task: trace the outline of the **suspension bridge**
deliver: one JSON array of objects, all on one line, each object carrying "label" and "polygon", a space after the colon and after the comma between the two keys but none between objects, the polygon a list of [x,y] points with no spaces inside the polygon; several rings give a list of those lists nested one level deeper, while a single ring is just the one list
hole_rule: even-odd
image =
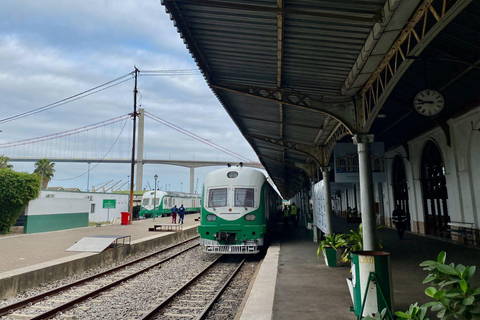
[{"label": "suspension bridge", "polygon": [[[132,146],[133,142],[133,114],[125,114],[120,116],[90,125],[48,135],[0,144],[0,153],[9,157],[11,162],[35,162],[43,158],[48,158],[51,162],[88,163],[88,176],[93,168],[89,168],[91,164],[108,163],[131,163]],[[180,166],[190,168],[190,193],[194,193],[194,168],[209,166],[223,166],[229,163],[241,163],[245,166],[263,168],[261,164],[244,157],[209,140],[195,134],[144,110],[139,108],[138,117],[138,131],[136,135],[136,157],[134,161],[136,168],[136,190],[142,190],[143,184],[143,166],[149,164],[159,164]],[[176,131],[198,142],[211,147],[217,152],[227,156],[231,160],[195,160],[196,155],[194,152],[191,160],[179,159],[163,159],[147,158],[146,153],[156,155],[155,150],[145,150],[145,118],[154,125],[159,124]],[[163,139],[159,147],[163,144],[168,143],[167,139]],[[185,156],[192,156],[192,154],[181,153]],[[148,137],[153,140],[159,137]]]}]

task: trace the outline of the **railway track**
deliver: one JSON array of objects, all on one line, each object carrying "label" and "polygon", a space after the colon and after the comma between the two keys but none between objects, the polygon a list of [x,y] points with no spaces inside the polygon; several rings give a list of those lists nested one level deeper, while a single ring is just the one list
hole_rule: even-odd
[{"label": "railway track", "polygon": [[[198,246],[198,243],[188,246],[188,243],[198,239],[198,236],[173,245],[143,257],[86,278],[71,283],[66,285],[0,308],[0,319],[7,315],[8,318],[36,320],[43,319],[49,319],[71,308],[76,307],[81,303],[97,296],[104,292],[121,284],[126,281],[146,272]],[[183,245],[188,247],[161,259],[155,256],[163,255]]]},{"label": "railway track", "polygon": [[242,266],[245,260],[231,257],[227,258],[220,256],[202,270],[189,281],[168,296],[159,304],[142,317],[141,320],[162,319],[179,319],[179,317],[186,317],[200,320],[205,318],[211,308],[235,276]]}]

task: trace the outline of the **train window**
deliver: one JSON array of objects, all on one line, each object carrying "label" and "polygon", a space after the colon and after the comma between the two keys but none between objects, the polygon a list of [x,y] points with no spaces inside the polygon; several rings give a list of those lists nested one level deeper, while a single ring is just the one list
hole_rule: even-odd
[{"label": "train window", "polygon": [[209,197],[208,206],[213,208],[216,207],[225,207],[227,204],[227,189],[225,188],[220,188],[218,189],[210,189],[209,192]]},{"label": "train window", "polygon": [[164,201],[164,205],[163,205],[166,209],[167,205],[167,198],[165,198]]},{"label": "train window", "polygon": [[254,189],[252,188],[235,188],[235,202],[234,206],[237,207],[254,207]]},{"label": "train window", "polygon": [[150,199],[151,198],[146,198],[144,199],[143,200],[142,205],[145,206],[149,205]]},{"label": "train window", "polygon": [[234,171],[231,171],[227,173],[227,177],[230,178],[236,178],[238,176],[238,172]]}]

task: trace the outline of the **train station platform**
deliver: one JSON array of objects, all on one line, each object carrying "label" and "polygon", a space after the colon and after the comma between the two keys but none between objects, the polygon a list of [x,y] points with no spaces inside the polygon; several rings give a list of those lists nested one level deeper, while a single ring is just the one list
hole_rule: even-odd
[{"label": "train station platform", "polygon": [[[148,230],[156,224],[167,224],[171,222],[170,217],[134,221],[131,225],[121,225],[119,221],[109,225],[103,225],[99,227],[88,227],[41,233],[0,236],[0,299],[35,286],[41,283],[57,280],[89,269],[99,265],[119,261],[132,254],[155,247],[161,244],[166,244],[173,240],[196,235],[196,231],[199,221],[194,221],[200,214],[186,214],[182,230],[175,232],[153,232]],[[130,236],[131,241],[130,245],[112,250],[106,250],[101,253],[65,251],[84,237],[97,237],[99,236]]]},{"label": "train station platform", "polygon": [[[317,259],[316,254],[318,244],[313,242],[305,228],[291,226],[278,234],[278,241],[271,245],[253,283],[236,318],[241,320],[332,319],[339,320],[356,318],[349,308],[353,305],[345,278],[351,277],[349,266],[330,268],[325,265],[323,257]],[[131,225],[123,226],[119,224],[34,234],[13,235],[0,237],[0,294],[5,296],[13,295],[9,290],[15,280],[17,285],[34,287],[36,282],[53,281],[70,275],[82,268],[87,269],[92,268],[92,263],[100,263],[97,258],[103,256],[103,262],[112,262],[133,253],[134,249],[144,250],[151,246],[169,242],[176,238],[195,236],[198,214],[185,215],[185,223],[182,232],[152,232],[147,230],[155,224],[151,219],[136,221]],[[434,260],[440,251],[447,251],[447,262],[461,263],[465,265],[480,265],[480,251],[446,241],[414,234],[407,232],[403,240],[398,239],[396,230],[385,228],[378,230],[385,251],[391,253],[392,276],[395,311],[406,311],[411,303],[418,302],[422,304],[430,300],[423,292],[427,286],[421,284],[427,273],[418,265],[425,260]],[[100,254],[88,252],[69,252],[65,250],[84,237],[99,235],[131,235],[132,245],[114,250],[108,250]],[[352,229],[356,231],[359,224],[347,224],[344,218],[334,217],[335,229],[338,233],[347,233]],[[169,223],[171,218],[158,218],[155,223]],[[480,284],[478,274],[473,282]]]},{"label": "train station platform", "polygon": [[[251,289],[242,312],[237,318],[243,320],[254,320],[320,319],[331,320],[356,319],[355,314],[349,310],[353,305],[347,285],[346,279],[351,277],[350,266],[332,268],[326,266],[323,257],[317,258],[316,253],[319,244],[313,242],[305,228],[290,228],[280,234],[279,242],[271,246],[258,273],[257,278]],[[399,240],[396,229],[382,228],[378,232],[383,245],[383,251],[390,252],[392,271],[392,279],[395,311],[406,311],[415,301],[421,304],[431,301],[424,293],[427,286],[422,284],[428,272],[418,265],[425,260],[435,260],[441,251],[447,252],[447,263],[463,264],[467,266],[475,265],[480,267],[480,251],[442,240],[414,234],[406,232],[403,240]],[[347,224],[345,219],[338,217],[334,218],[337,233],[347,233],[352,229],[357,231],[359,224]],[[474,278],[474,283],[480,284],[478,273]]]}]

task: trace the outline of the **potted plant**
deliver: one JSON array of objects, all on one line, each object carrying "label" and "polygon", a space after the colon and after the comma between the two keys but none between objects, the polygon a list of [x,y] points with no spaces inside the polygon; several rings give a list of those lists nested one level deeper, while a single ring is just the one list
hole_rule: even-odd
[{"label": "potted plant", "polygon": [[[359,251],[363,251],[363,231],[362,224],[359,224],[358,232],[352,231],[351,229],[349,234],[345,234],[344,236],[345,244],[345,249],[342,255],[342,262],[346,262],[350,260],[350,254],[353,252]],[[383,247],[380,241],[378,245],[381,250]],[[383,226],[377,226],[377,229],[383,228]]]},{"label": "potted plant", "polygon": [[347,215],[347,223],[361,223],[361,216],[356,207],[353,208],[349,207],[348,207],[346,211]]},{"label": "potted plant", "polygon": [[342,258],[342,254],[346,244],[346,242],[343,234],[336,234],[338,235],[332,234],[334,235],[326,235],[324,240],[319,241],[319,246],[317,252],[317,257],[320,257],[320,252],[324,255],[326,265],[330,267],[336,267],[339,265]]}]

